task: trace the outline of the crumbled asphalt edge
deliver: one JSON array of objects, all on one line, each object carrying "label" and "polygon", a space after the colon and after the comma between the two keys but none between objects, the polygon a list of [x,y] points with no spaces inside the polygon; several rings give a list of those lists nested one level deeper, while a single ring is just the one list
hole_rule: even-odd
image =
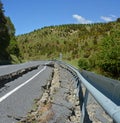
[{"label": "crumbled asphalt edge", "polygon": [[60,67],[60,74],[61,86],[60,84],[61,88],[67,89],[66,90],[64,97],[65,95],[65,99],[68,103],[66,104],[68,109],[71,111],[67,117],[66,122],[64,123],[79,123],[80,121],[80,115],[81,117],[80,108],[79,99],[77,93],[78,93],[77,90],[77,82],[76,82],[74,77],[72,73],[67,69],[61,66]]},{"label": "crumbled asphalt edge", "polygon": [[[90,93],[89,94],[88,96],[87,109],[90,120],[89,122],[95,123],[113,123],[113,120],[104,110],[98,103]],[[75,77],[75,73],[73,72],[67,67],[63,65],[61,65],[61,68],[65,69],[70,72],[73,76],[74,77]],[[85,88],[82,84],[83,95],[85,95]],[[88,121],[86,121],[87,123],[88,123]],[[77,122],[72,122],[75,123]]]},{"label": "crumbled asphalt edge", "polygon": [[[41,98],[40,96],[40,99],[36,99],[35,102],[34,106],[35,108],[30,111],[25,118],[22,118],[19,123],[79,123],[80,119],[80,110],[78,98],[76,95],[76,89],[74,83],[73,85],[74,81],[72,78],[70,73],[68,73],[68,71],[62,68],[57,64],[54,64],[54,69],[51,75],[51,77],[52,81],[48,81],[48,82],[45,86],[41,87],[45,90]],[[52,66],[53,68],[53,65]]]},{"label": "crumbled asphalt edge", "polygon": [[88,98],[87,108],[90,119],[94,122],[91,123],[113,123],[113,120],[104,110],[97,102],[98,101],[94,101],[96,100],[89,94],[89,100]]},{"label": "crumbled asphalt edge", "polygon": [[39,65],[35,65],[37,66],[34,66],[22,69],[19,70],[5,75],[1,76],[0,77],[0,89],[2,86],[3,88],[5,84],[16,79],[25,74],[33,70],[38,69]]}]

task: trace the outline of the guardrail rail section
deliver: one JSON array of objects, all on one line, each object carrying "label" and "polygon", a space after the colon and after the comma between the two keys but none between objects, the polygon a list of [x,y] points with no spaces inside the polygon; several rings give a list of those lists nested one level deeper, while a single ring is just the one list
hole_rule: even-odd
[{"label": "guardrail rail section", "polygon": [[[78,89],[78,93],[80,104],[81,116],[80,123],[86,123],[91,122],[89,118],[88,113],[86,107],[88,99],[88,94],[90,93],[99,104],[105,111],[113,120],[114,123],[120,123],[120,81],[111,79],[106,77],[101,76],[94,73],[90,72],[84,70],[80,71],[72,66],[61,61],[55,61],[59,64],[65,66],[67,70],[69,70],[73,75],[77,82]],[[83,92],[82,87],[83,85],[86,89],[85,92]],[[83,94],[84,93],[86,94]]]}]

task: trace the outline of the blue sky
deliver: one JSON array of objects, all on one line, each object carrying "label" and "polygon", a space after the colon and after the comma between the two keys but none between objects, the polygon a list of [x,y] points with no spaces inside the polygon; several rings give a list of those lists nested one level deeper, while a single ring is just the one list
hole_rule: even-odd
[{"label": "blue sky", "polygon": [[88,23],[103,22],[107,22],[116,20],[116,18],[120,17],[120,0],[2,0],[2,2],[4,5],[5,15],[10,17],[16,29],[16,35],[27,33],[33,31],[34,29],[38,29],[44,27],[44,26],[59,25],[64,24],[83,23],[81,24]]}]

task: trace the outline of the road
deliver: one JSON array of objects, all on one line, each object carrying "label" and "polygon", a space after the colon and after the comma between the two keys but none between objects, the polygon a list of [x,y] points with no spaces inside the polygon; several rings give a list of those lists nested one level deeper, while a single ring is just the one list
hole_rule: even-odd
[{"label": "road", "polygon": [[17,65],[19,64],[11,65],[4,65],[0,66],[0,76],[14,72],[24,68],[26,68],[37,65],[41,65],[45,63],[45,61],[31,61],[29,62],[24,63]]},{"label": "road", "polygon": [[[81,114],[80,109],[80,104],[81,100],[79,103],[78,93],[77,82],[72,73],[64,65],[62,66],[56,62],[54,62],[54,65],[47,61],[30,61],[32,62],[27,62],[22,64],[16,65],[14,65],[0,66],[0,76],[7,75],[8,75],[13,72],[14,73],[17,71],[27,68],[35,66],[37,66],[36,68],[26,72],[19,76],[18,74],[17,78],[11,79],[9,80],[11,81],[6,82],[1,86],[0,87],[0,123],[18,123],[19,120],[20,122],[21,123],[28,122],[32,122],[34,117],[34,122],[44,122],[55,123],[53,122],[60,123],[79,123],[80,121]],[[90,118],[88,123],[92,123],[90,122],[93,121],[93,123],[99,122],[104,123],[113,123],[112,119],[111,119],[94,99],[89,93],[88,97],[87,108]],[[90,83],[93,79],[97,81],[103,79],[106,84],[107,84],[108,79],[112,84],[112,80],[94,74],[90,72],[84,71],[80,73],[87,79],[91,80]],[[86,87],[82,86],[83,93],[85,92],[85,88]],[[1,83],[3,82],[5,81],[1,81]],[[117,99],[118,95],[116,95]]]},{"label": "road", "polygon": [[13,65],[1,66],[0,69],[0,73],[1,75],[10,73],[11,72],[15,72],[15,71],[25,67],[28,67],[34,65],[39,65],[38,69],[31,71],[16,79],[15,80],[8,83],[6,83],[4,87],[0,88],[0,123],[14,123],[18,122],[18,119],[25,116],[30,110],[33,105],[34,99],[36,99],[40,97],[42,95],[43,91],[42,86],[46,85],[51,76],[52,70],[52,68],[47,66],[44,66],[42,65],[48,62],[40,62],[36,61],[38,62],[31,62],[18,65]]}]

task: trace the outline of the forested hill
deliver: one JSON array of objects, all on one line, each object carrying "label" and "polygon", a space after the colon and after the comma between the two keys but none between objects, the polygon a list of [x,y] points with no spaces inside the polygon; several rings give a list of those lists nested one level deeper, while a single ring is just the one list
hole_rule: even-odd
[{"label": "forested hill", "polygon": [[71,61],[73,62],[78,61],[78,63],[79,67],[84,69],[91,70],[99,72],[116,77],[119,77],[120,73],[120,19],[118,18],[116,22],[103,23],[91,24],[72,24],[56,26],[51,26],[42,28],[34,31],[30,33],[17,36],[17,39],[22,57],[22,59],[27,60],[52,59],[56,59],[58,58],[60,53],[62,53],[63,59],[64,60]]}]

